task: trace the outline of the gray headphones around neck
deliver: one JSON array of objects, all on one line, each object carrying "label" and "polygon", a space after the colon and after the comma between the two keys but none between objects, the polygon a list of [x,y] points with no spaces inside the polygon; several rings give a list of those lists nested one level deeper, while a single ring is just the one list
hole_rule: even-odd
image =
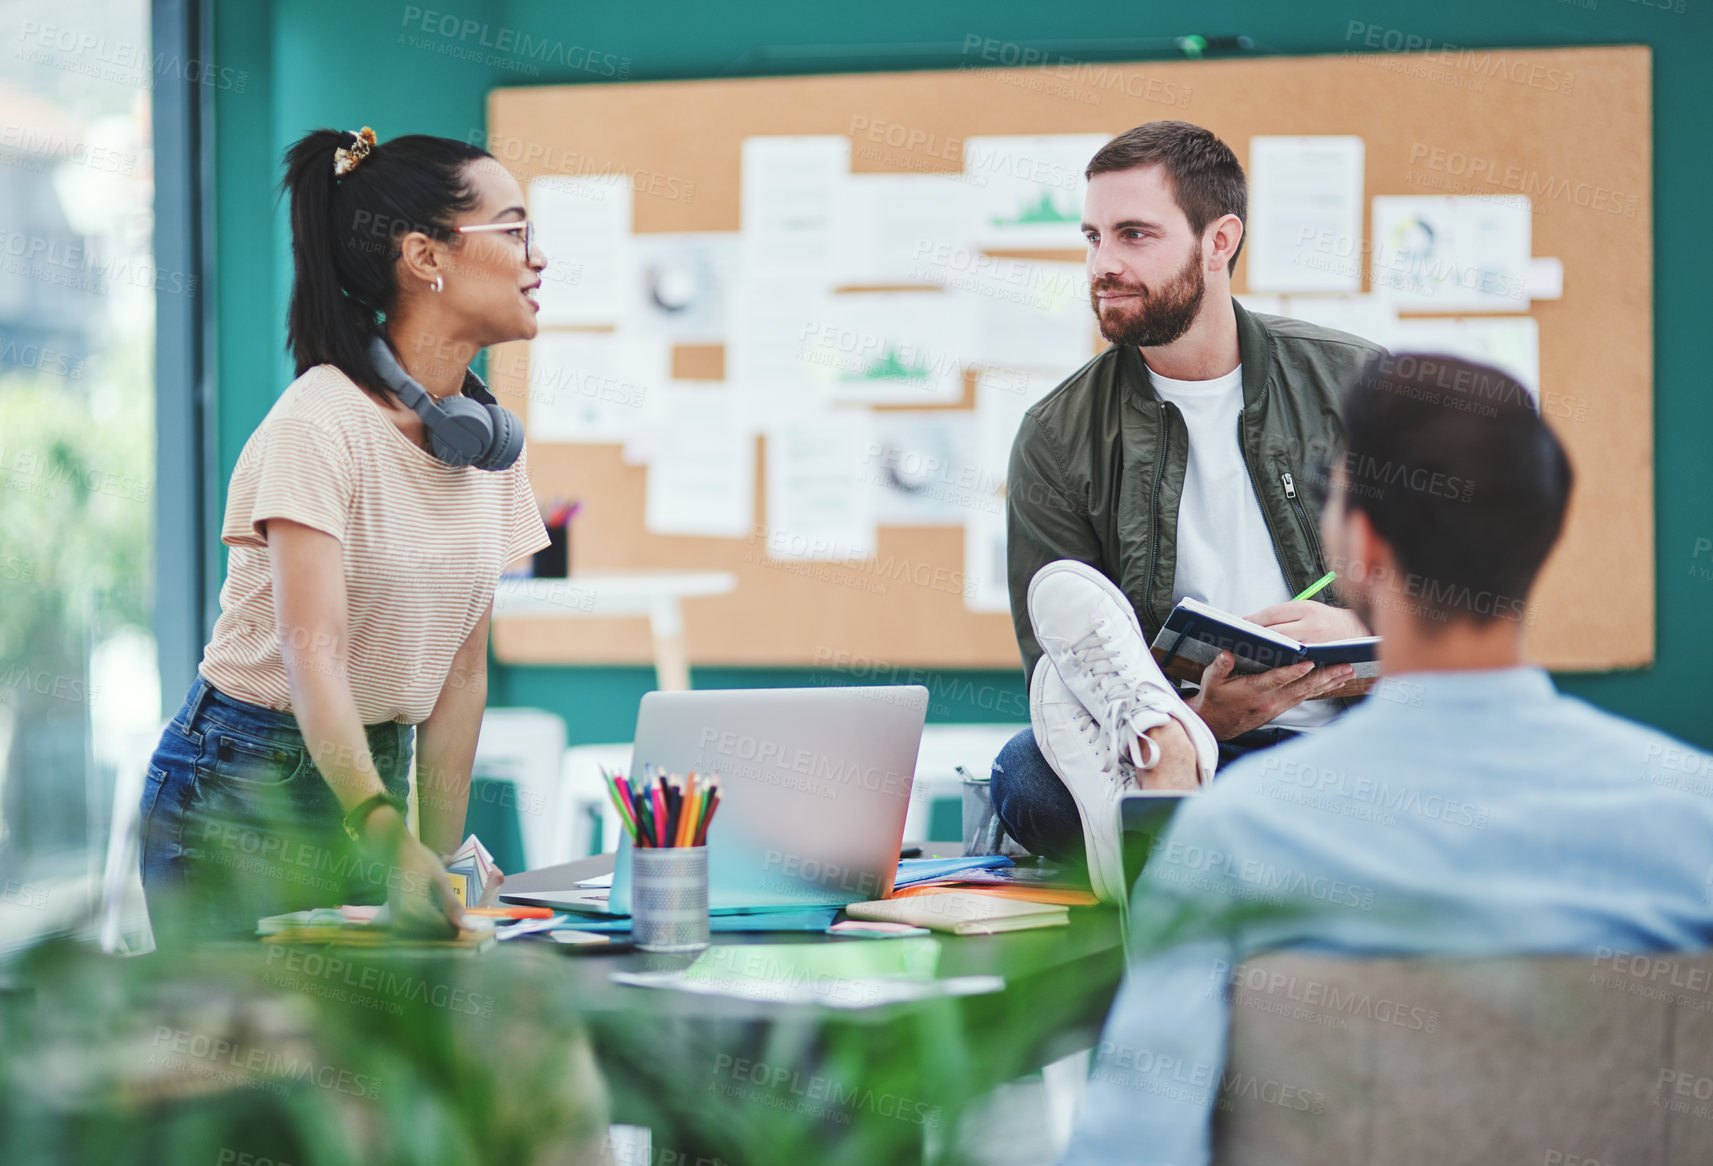
[{"label": "gray headphones around neck", "polygon": [[430,439],[432,456],[455,467],[473,466],[488,471],[501,471],[512,465],[521,453],[524,437],[521,419],[492,400],[482,380],[469,370],[466,377],[475,382],[486,402],[461,394],[437,401],[402,368],[384,337],[376,335],[368,347],[372,366],[381,379],[423,420]]}]

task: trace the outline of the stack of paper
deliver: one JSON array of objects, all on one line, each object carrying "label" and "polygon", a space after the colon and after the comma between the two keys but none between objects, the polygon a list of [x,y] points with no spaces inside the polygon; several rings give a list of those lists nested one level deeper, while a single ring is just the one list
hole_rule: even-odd
[{"label": "stack of paper", "polygon": [[473,834],[468,836],[448,864],[447,870],[453,889],[461,904],[467,908],[479,903],[486,889],[493,884],[500,872],[491,855]]},{"label": "stack of paper", "polygon": [[845,909],[850,918],[903,923],[961,935],[988,934],[1043,927],[1068,925],[1068,907],[1010,900],[984,895],[954,892],[926,896],[888,899],[848,905]]}]

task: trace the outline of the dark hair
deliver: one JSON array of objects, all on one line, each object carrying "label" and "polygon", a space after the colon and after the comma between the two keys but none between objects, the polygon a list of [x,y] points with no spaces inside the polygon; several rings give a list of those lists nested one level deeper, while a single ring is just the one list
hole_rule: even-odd
[{"label": "dark hair", "polygon": [[1512,377],[1494,368],[1445,355],[1405,353],[1372,357],[1344,397],[1342,409],[1346,437],[1344,506],[1363,512],[1409,576],[1405,592],[1431,620],[1467,619],[1479,624],[1523,617],[1525,601],[1540,568],[1561,531],[1573,478],[1563,447],[1539,415],[1530,393]]},{"label": "dark hair", "polygon": [[[1142,124],[1112,139],[1096,153],[1085,171],[1085,177],[1160,164],[1164,167],[1177,202],[1198,239],[1209,223],[1227,214],[1236,215],[1246,226],[1247,192],[1245,172],[1232,150],[1212,132],[1187,122],[1166,120]],[[1228,264],[1228,272],[1233,272],[1245,240],[1241,239]]]},{"label": "dark hair", "polygon": [[373,371],[367,352],[370,340],[382,330],[383,317],[395,308],[398,292],[395,263],[401,238],[413,230],[448,238],[452,217],[475,206],[478,196],[465,175],[468,163],[492,156],[480,147],[442,137],[410,134],[381,143],[344,175],[335,175],[335,150],[355,144],[356,136],[350,132],[318,128],[297,141],[285,151],[281,195],[289,192],[294,276],[287,321],[287,344],[299,375],[318,364],[331,363],[376,396],[389,400],[393,394]]}]

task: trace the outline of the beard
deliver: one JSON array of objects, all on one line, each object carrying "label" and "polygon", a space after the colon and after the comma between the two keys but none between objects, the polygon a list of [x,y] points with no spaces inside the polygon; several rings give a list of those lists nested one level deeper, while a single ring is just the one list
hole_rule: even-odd
[{"label": "beard", "polygon": [[[1145,348],[1162,346],[1180,339],[1195,321],[1205,293],[1205,279],[1198,251],[1193,249],[1188,261],[1170,280],[1153,293],[1143,287],[1126,285],[1113,280],[1091,281],[1090,298],[1102,336],[1114,345]],[[1124,302],[1103,307],[1098,292],[1130,292],[1141,297],[1138,301]]]}]

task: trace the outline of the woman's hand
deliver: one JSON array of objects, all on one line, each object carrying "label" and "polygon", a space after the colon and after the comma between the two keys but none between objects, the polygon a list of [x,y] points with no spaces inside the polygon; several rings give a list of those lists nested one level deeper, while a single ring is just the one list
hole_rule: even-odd
[{"label": "woman's hand", "polygon": [[391,867],[388,878],[388,900],[393,929],[402,934],[440,938],[454,935],[465,926],[464,910],[453,891],[444,867],[436,855],[410,832],[396,812],[389,807],[382,807],[371,815],[364,833],[366,840],[374,838]]}]

